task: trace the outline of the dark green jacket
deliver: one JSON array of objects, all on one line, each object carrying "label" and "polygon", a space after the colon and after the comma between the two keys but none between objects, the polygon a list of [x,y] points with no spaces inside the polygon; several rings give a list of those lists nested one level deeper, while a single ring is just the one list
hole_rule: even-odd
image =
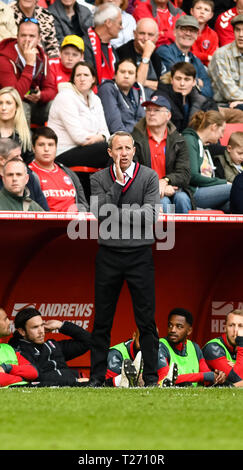
[{"label": "dark green jacket", "polygon": [[200,169],[203,162],[203,157],[200,153],[200,149],[199,142],[200,138],[195,130],[191,128],[186,128],[182,133],[186,141],[188,148],[190,160],[191,171],[190,188],[194,193],[198,187],[206,187],[221,184],[225,184],[227,183],[226,179],[223,179],[215,177],[208,177],[201,174]]},{"label": "dark green jacket", "polygon": [[3,187],[0,191],[0,211],[43,211],[45,210],[29,197],[29,192],[28,188],[26,188],[23,196],[17,196],[12,193],[8,191]]}]

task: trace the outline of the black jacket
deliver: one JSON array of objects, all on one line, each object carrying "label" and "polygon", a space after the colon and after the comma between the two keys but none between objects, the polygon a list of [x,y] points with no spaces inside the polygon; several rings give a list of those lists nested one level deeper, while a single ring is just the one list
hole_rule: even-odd
[{"label": "black jacket", "polygon": [[[119,59],[119,60],[127,58],[132,58],[134,62],[138,65],[141,61],[141,55],[138,54],[135,49],[134,44],[134,40],[131,40],[119,47],[116,51],[118,55]],[[150,70],[149,68],[148,77],[146,78],[153,80],[159,80],[159,79],[162,74],[162,72],[163,68],[161,59],[157,53],[153,52],[150,59],[152,65],[156,76],[150,76]]]},{"label": "black jacket", "polygon": [[68,367],[66,362],[84,354],[90,349],[91,333],[76,325],[71,322],[65,321],[59,331],[59,332],[72,338],[72,339],[57,341],[53,339],[48,339],[47,341],[40,345],[25,340],[18,332],[14,334],[9,343],[15,350],[19,352],[37,368],[39,374],[37,381],[43,386],[76,386],[78,376],[77,372]]},{"label": "black jacket", "polygon": [[194,113],[200,110],[206,111],[212,109],[218,111],[218,108],[216,103],[213,99],[206,97],[199,92],[195,87],[192,89],[191,93],[187,95],[186,100],[187,107],[185,108],[183,104],[183,97],[181,93],[174,91],[171,84],[165,84],[159,81],[158,90],[151,95],[161,95],[167,98],[171,105],[171,113],[172,115],[171,120],[175,126],[178,132],[182,132],[188,125],[188,123]]},{"label": "black jacket", "polygon": [[[78,33],[74,30],[74,26],[71,20],[67,15],[64,7],[61,0],[57,0],[48,7],[49,12],[53,15],[57,38],[60,46],[65,36],[74,34]],[[74,9],[76,14],[77,25],[75,26],[78,27],[82,33],[80,37],[84,36],[87,30],[93,23],[93,19],[90,9],[82,5],[75,1]]]}]

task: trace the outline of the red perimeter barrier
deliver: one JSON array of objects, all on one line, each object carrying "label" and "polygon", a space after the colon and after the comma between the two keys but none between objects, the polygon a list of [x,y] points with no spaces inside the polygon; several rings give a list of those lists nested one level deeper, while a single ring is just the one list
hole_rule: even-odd
[{"label": "red perimeter barrier", "polygon": [[[0,236],[1,250],[1,265],[0,302],[11,317],[13,330],[13,321],[17,311],[27,305],[32,305],[39,309],[46,319],[70,320],[92,332],[94,316],[94,265],[96,252],[98,247],[96,238],[97,222],[92,214],[81,215],[78,222],[76,214],[46,213],[0,212],[1,226]],[[202,345],[209,339],[222,333],[224,329],[225,315],[230,309],[243,306],[243,297],[241,271],[243,263],[242,238],[243,216],[210,214],[189,214],[187,215],[162,215],[156,227],[159,239],[154,246],[154,255],[156,279],[156,318],[160,336],[166,335],[167,316],[171,309],[178,306],[188,309],[194,314],[194,326],[192,339]],[[135,328],[131,299],[126,285],[124,285],[119,301],[112,331],[111,344],[115,344],[130,337]],[[82,231],[84,237],[86,230],[93,238],[71,240],[67,234],[67,230],[73,222]],[[77,367],[89,367],[91,358],[88,353],[68,364]],[[60,333],[52,333],[51,337],[64,338]]]}]

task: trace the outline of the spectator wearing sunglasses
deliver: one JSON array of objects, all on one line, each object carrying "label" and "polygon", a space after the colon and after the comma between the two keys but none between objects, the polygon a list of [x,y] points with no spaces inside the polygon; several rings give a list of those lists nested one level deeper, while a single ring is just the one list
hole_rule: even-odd
[{"label": "spectator wearing sunglasses", "polygon": [[56,31],[54,23],[54,18],[52,14],[46,9],[42,7],[37,4],[36,0],[18,0],[10,4],[14,12],[15,21],[18,26],[23,19],[28,18],[32,18],[38,20],[39,25],[40,29],[40,43],[43,48],[48,56],[49,57],[59,57],[59,44],[56,35]]},{"label": "spectator wearing sunglasses", "polygon": [[28,124],[33,123],[41,125],[45,123],[47,119],[49,107],[49,102],[54,98],[56,93],[55,86],[52,76],[49,70],[48,60],[43,48],[39,46],[40,32],[38,21],[34,18],[26,18],[19,23],[18,29],[17,38],[8,38],[0,42],[0,68],[1,72],[0,79],[0,88],[7,86],[11,86],[18,91],[23,102]]}]

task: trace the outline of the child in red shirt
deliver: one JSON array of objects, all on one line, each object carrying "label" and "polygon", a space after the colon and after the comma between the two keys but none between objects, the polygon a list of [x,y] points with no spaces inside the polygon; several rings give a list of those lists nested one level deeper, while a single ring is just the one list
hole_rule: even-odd
[{"label": "child in red shirt", "polygon": [[49,64],[51,73],[56,86],[56,94],[58,91],[58,84],[62,82],[69,82],[70,80],[72,69],[76,63],[84,59],[84,42],[82,38],[75,35],[67,35],[64,39],[61,45],[59,58],[49,59]]},{"label": "child in red shirt", "polygon": [[214,9],[214,2],[211,0],[194,0],[190,11],[191,15],[195,17],[198,21],[199,25],[199,32],[198,37],[191,48],[191,52],[198,57],[205,66],[208,66],[210,60],[215,51],[219,46],[219,42],[217,33],[208,26],[208,21],[213,17]]}]

